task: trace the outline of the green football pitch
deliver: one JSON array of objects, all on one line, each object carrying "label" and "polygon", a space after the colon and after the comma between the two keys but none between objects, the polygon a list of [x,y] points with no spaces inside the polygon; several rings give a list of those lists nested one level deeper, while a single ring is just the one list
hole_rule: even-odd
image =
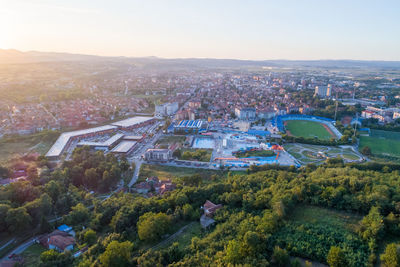
[{"label": "green football pitch", "polygon": [[290,135],[298,137],[310,138],[314,138],[317,137],[318,139],[327,140],[335,136],[328,131],[324,126],[324,125],[318,122],[305,120],[287,120],[289,121],[285,121],[285,126],[286,132]]},{"label": "green football pitch", "polygon": [[371,149],[372,154],[377,156],[381,155],[385,156],[385,155],[389,156],[400,157],[400,132],[394,132],[378,130],[371,130],[370,136],[360,136],[360,151],[367,146]]}]

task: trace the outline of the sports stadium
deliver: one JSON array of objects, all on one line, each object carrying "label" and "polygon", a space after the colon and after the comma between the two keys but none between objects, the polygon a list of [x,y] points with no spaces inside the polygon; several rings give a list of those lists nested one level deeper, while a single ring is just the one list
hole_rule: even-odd
[{"label": "sports stadium", "polygon": [[317,138],[323,140],[328,140],[332,138],[339,139],[343,135],[338,131],[334,125],[335,121],[331,119],[322,117],[305,115],[295,115],[291,114],[289,115],[285,115],[277,116],[272,122],[272,126],[277,128],[277,130],[283,133],[293,136],[297,137],[310,138]]}]

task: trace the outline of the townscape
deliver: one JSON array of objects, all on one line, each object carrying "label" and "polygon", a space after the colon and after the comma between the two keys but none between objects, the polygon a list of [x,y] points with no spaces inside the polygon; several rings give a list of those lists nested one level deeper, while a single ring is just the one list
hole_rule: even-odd
[{"label": "townscape", "polygon": [[[40,258],[27,256],[33,248],[40,251],[54,251],[61,256],[70,250],[72,259],[89,261],[92,253],[90,246],[101,231],[100,222],[88,224],[93,212],[98,213],[113,202],[171,197],[182,190],[221,183],[227,177],[240,176],[246,173],[257,173],[264,170],[293,173],[342,165],[360,166],[393,162],[390,168],[397,169],[400,155],[399,122],[400,102],[400,71],[397,77],[382,70],[379,77],[368,72],[339,71],[335,68],[307,70],[299,67],[289,71],[283,68],[261,68],[255,71],[204,69],[196,72],[163,71],[159,70],[145,74],[130,67],[126,73],[101,80],[95,75],[80,84],[72,78],[68,83],[72,89],[84,93],[43,97],[43,93],[35,92],[23,99],[3,98],[1,133],[4,147],[1,196],[4,201],[13,190],[34,190],[31,197],[15,192],[17,199],[13,200],[17,208],[4,204],[3,229],[7,229],[10,237],[4,246],[3,262],[37,263]],[[199,204],[203,214],[192,204],[184,204],[181,219],[168,213],[150,213],[139,218],[138,228],[142,220],[148,220],[145,227],[158,227],[174,219],[182,229],[155,247],[163,248],[169,242],[204,231],[203,235],[225,220],[214,213],[232,205],[230,200],[206,195],[204,202]],[[23,229],[28,223],[39,227],[28,240],[19,245],[12,233]],[[144,233],[139,232],[140,249],[146,251],[148,245],[161,240],[168,228],[160,228],[157,236],[141,237]],[[28,206],[29,200],[38,205],[55,205],[51,212],[37,212]],[[19,153],[7,153],[12,143],[22,143],[35,137],[33,142],[21,147]],[[136,261],[146,263],[151,254],[144,253]],[[115,230],[118,213],[114,213],[111,223]],[[74,192],[73,199],[57,196]],[[34,192],[38,186],[44,188],[44,194]],[[317,262],[325,259],[304,254]],[[121,231],[115,239],[126,239]],[[314,207],[304,205],[304,213]],[[69,183],[69,188],[61,189],[63,183]],[[354,267],[366,259],[355,260]],[[68,256],[63,256],[60,261],[70,261]],[[13,87],[13,81],[9,79],[7,85]],[[292,204],[279,202],[287,208]],[[151,226],[150,220],[158,224]]]},{"label": "townscape", "polygon": [[400,267],[400,2],[395,0],[333,1],[258,1],[182,1],[131,0],[95,1],[4,0],[0,9],[0,267],[254,267]]}]

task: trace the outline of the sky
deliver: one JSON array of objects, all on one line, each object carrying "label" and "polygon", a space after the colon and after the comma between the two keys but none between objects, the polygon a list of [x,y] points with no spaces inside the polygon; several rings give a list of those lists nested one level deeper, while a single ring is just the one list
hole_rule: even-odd
[{"label": "sky", "polygon": [[261,60],[274,59],[300,59],[304,60],[327,59],[400,60],[400,0],[240,0],[99,0],[0,0],[0,48],[27,51],[65,52],[109,56],[130,56],[134,57],[153,56],[169,58],[227,58]]}]

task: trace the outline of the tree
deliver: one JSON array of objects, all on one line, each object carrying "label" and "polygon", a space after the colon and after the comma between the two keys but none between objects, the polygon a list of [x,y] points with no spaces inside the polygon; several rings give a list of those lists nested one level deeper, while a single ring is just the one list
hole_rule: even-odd
[{"label": "tree", "polygon": [[72,211],[68,214],[67,219],[67,221],[71,224],[78,224],[86,221],[89,217],[90,216],[88,208],[85,207],[82,203],[78,203],[76,206],[72,207]]},{"label": "tree", "polygon": [[330,267],[343,267],[347,265],[345,259],[345,257],[341,249],[341,248],[333,246],[332,246],[329,251],[327,257],[327,263],[328,263]]},{"label": "tree", "polygon": [[367,215],[362,219],[361,223],[360,234],[362,238],[366,240],[371,238],[374,239],[378,239],[383,233],[384,226],[383,217],[380,213],[378,208],[376,207],[372,207]]},{"label": "tree", "polygon": [[112,242],[108,244],[104,253],[100,255],[99,259],[101,263],[101,266],[113,267],[117,267],[130,266],[131,253],[133,249],[133,245],[130,241],[120,242],[116,241],[112,241]]},{"label": "tree", "polygon": [[0,204],[0,232],[2,232],[6,230],[7,229],[7,225],[6,218],[8,212],[11,207],[9,205],[5,204]]},{"label": "tree", "polygon": [[44,216],[42,216],[40,226],[40,233],[46,233],[51,231],[52,227],[48,221]]},{"label": "tree", "polygon": [[392,243],[387,245],[383,254],[381,254],[380,258],[383,263],[384,266],[387,267],[395,267],[400,266],[400,257],[398,249],[396,244]]},{"label": "tree", "polygon": [[29,180],[30,181],[35,185],[39,185],[39,177],[38,173],[37,168],[36,166],[30,166],[29,168],[28,166],[27,172],[27,176]]},{"label": "tree", "polygon": [[84,184],[88,187],[94,189],[97,187],[99,178],[100,178],[99,174],[97,173],[95,168],[90,168],[85,171],[84,180]]},{"label": "tree", "polygon": [[54,250],[48,250],[43,252],[40,256],[40,266],[47,267],[62,267],[71,265],[73,260],[72,256],[70,252],[60,253],[59,253]]},{"label": "tree", "polygon": [[256,233],[252,231],[247,231],[243,237],[243,240],[241,244],[241,248],[240,251],[243,256],[249,256],[253,257],[263,250],[263,245],[260,236]]},{"label": "tree", "polygon": [[84,240],[88,245],[92,245],[96,242],[97,238],[96,232],[94,230],[90,229],[88,229],[84,234]]},{"label": "tree", "polygon": [[371,151],[370,147],[366,146],[362,148],[361,153],[367,156],[370,156],[371,155]]},{"label": "tree", "polygon": [[182,207],[183,217],[185,220],[196,219],[196,214],[192,206],[193,205],[191,205],[187,203],[188,204],[186,204]]},{"label": "tree", "polygon": [[137,224],[139,239],[149,242],[159,240],[162,236],[168,232],[171,224],[171,217],[162,212],[158,213],[149,212],[141,215]]},{"label": "tree", "polygon": [[0,178],[8,178],[9,174],[10,176],[10,171],[7,167],[1,166],[0,167]]},{"label": "tree", "polygon": [[183,181],[185,185],[192,186],[198,186],[202,181],[202,177],[198,174],[194,174],[196,175],[189,176],[185,176],[182,178],[182,182]]},{"label": "tree", "polygon": [[54,204],[55,203],[56,203],[63,190],[63,187],[59,181],[51,180],[51,181],[46,184],[45,183],[44,190],[52,199]]},{"label": "tree", "polygon": [[182,154],[180,149],[176,149],[173,153],[172,156],[175,158],[179,158],[177,159],[181,158]]},{"label": "tree", "polygon": [[20,208],[11,209],[7,212],[6,221],[8,228],[10,232],[14,233],[18,231],[27,231],[32,219],[31,219],[30,215],[27,212],[26,208],[22,207],[18,207]]},{"label": "tree", "polygon": [[239,264],[242,258],[241,254],[240,253],[240,245],[236,240],[232,240],[228,242],[228,244],[225,249],[225,261],[232,264]]},{"label": "tree", "polygon": [[273,207],[274,209],[275,214],[280,218],[283,218],[284,217],[286,213],[285,208],[286,210],[284,203],[281,201],[279,201],[275,203]]},{"label": "tree", "polygon": [[285,266],[289,264],[290,259],[289,255],[285,249],[281,249],[279,246],[275,246],[273,252],[273,256],[272,256],[274,261],[277,267],[278,266]]},{"label": "tree", "polygon": [[40,258],[41,263],[46,263],[55,262],[58,258],[60,253],[52,249],[51,250],[43,251],[45,252],[41,253]]}]

